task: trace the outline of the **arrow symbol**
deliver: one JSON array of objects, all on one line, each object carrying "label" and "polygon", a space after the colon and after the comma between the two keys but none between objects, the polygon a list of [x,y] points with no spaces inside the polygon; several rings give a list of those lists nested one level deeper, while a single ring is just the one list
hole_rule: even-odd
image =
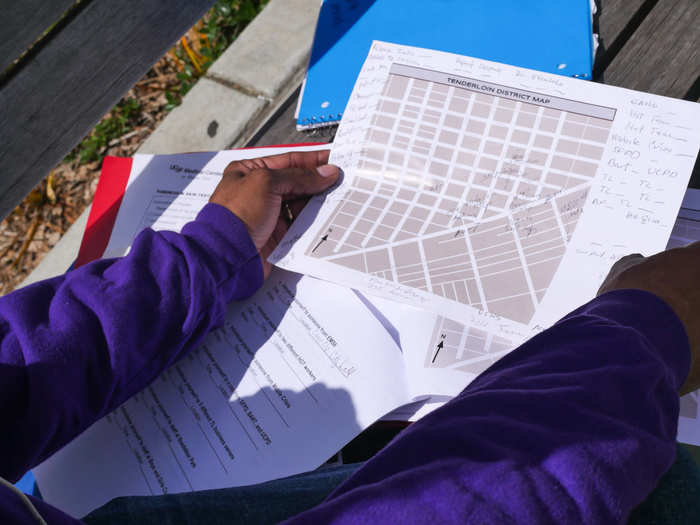
[{"label": "arrow symbol", "polygon": [[440,342],[437,346],[437,350],[431,362],[431,364],[434,363],[441,349],[442,350],[444,346],[444,341],[440,341]]},{"label": "arrow symbol", "polygon": [[328,240],[328,234],[325,234],[321,239],[319,242],[312,251],[312,253],[315,253],[318,248],[325,242]]}]

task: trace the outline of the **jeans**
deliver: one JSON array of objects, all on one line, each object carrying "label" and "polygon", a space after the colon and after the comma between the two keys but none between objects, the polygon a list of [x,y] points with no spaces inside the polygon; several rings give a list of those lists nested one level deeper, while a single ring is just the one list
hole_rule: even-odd
[{"label": "jeans", "polygon": [[233,525],[237,524],[256,525],[273,524],[300,513],[319,504],[337,486],[359,468],[360,464],[353,464],[325,468],[312,472],[251,486],[158,496],[122,497],[112,500],[83,518],[88,525],[142,524],[147,525],[195,525],[199,524],[214,525]]},{"label": "jeans", "polygon": [[[143,525],[199,525],[273,524],[293,516],[318,504],[337,486],[362,465],[362,463],[329,468],[253,486],[160,496],[128,497],[117,498],[83,518],[88,525],[113,525],[125,523]],[[688,451],[683,446],[677,446],[677,459],[647,499],[632,512],[628,522],[631,525],[672,524],[676,525],[700,524],[700,470]]]}]

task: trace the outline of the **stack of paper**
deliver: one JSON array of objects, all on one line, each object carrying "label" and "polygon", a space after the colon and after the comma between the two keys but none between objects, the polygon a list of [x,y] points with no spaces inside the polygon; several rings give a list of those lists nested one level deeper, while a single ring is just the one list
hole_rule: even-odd
[{"label": "stack of paper", "polygon": [[[677,217],[700,144],[700,108],[694,104],[440,52],[375,42],[361,72],[332,148],[331,161],[345,170],[341,185],[311,200],[271,259],[279,266],[254,298],[230,306],[225,327],[211,334],[201,348],[169,370],[152,385],[36,469],[37,480],[46,500],[79,516],[117,495],[151,494],[249,484],[315,468],[367,426],[394,410],[393,418],[414,418],[444,403],[500,357],[593,296],[614,260],[630,252],[655,253],[667,246],[700,238],[698,193],[688,193]],[[179,230],[206,203],[229,161],[278,153],[273,149],[165,156],[137,155],[132,161],[112,160],[118,196],[98,200],[87,236],[94,246],[106,247],[105,256],[122,255],[143,227]],[[679,440],[700,445],[700,413],[697,393],[682,398]],[[104,175],[99,187],[111,187]],[[72,484],[63,482],[70,469]]]}]

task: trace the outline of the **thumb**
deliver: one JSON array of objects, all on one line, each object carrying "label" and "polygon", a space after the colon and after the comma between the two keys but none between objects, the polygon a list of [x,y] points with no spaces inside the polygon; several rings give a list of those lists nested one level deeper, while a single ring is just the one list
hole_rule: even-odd
[{"label": "thumb", "polygon": [[290,168],[271,170],[270,174],[272,181],[272,188],[273,192],[279,195],[284,199],[292,199],[316,194],[326,190],[336,183],[340,175],[340,170],[337,166],[331,165],[324,165],[316,168]]}]

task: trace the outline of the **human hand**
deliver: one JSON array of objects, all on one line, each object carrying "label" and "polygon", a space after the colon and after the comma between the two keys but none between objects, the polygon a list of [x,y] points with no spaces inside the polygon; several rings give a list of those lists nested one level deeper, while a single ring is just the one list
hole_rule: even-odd
[{"label": "human hand", "polygon": [[689,375],[681,391],[681,395],[700,388],[700,241],[684,247],[669,250],[647,258],[637,254],[624,257],[614,265],[598,291],[598,295],[618,289],[639,289],[651,292],[667,302],[684,324],[690,342],[691,354],[691,367]]},{"label": "human hand", "polygon": [[[294,152],[260,158],[232,162],[226,167],[223,177],[211,197],[209,201],[226,207],[244,222],[253,241],[261,256],[265,279],[269,274],[273,266],[266,260],[287,231],[289,224],[305,205],[309,197],[327,189],[337,181],[339,174],[339,168],[328,164],[329,150],[311,152]],[[293,217],[288,217],[290,210]]]}]

